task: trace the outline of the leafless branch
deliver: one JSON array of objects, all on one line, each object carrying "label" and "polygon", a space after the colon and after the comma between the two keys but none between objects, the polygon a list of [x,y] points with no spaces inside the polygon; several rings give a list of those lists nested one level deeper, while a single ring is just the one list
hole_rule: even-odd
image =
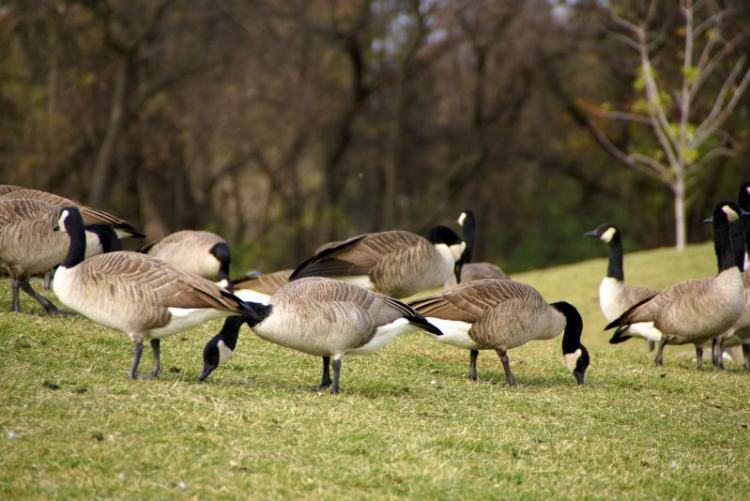
[{"label": "leafless branch", "polygon": [[698,72],[698,76],[692,87],[691,98],[694,97],[698,90],[708,78],[715,70],[718,65],[737,45],[741,40],[741,36],[737,35],[731,40],[725,44],[720,51],[716,53],[706,65],[702,69],[699,61]]},{"label": "leafless branch", "polygon": [[733,149],[721,147],[718,147],[711,150],[695,163],[686,168],[685,173],[686,176],[691,176],[697,173],[702,168],[706,166],[710,160],[721,156],[728,157],[734,156],[737,152]]}]

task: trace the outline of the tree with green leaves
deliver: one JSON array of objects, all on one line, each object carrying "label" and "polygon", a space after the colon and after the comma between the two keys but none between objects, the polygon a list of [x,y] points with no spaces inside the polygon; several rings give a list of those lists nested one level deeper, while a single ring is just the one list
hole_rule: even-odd
[{"label": "tree with green leaves", "polygon": [[[633,83],[634,97],[627,106],[617,110],[609,102],[588,111],[589,115],[614,120],[624,120],[646,129],[646,137],[623,146],[616,144],[594,120],[588,120],[589,128],[603,148],[621,163],[668,186],[674,198],[675,241],[677,249],[683,249],[687,240],[686,214],[691,190],[700,178],[702,172],[720,157],[734,156],[738,149],[737,143],[725,126],[735,110],[750,80],[747,58],[739,49],[743,34],[731,25],[732,16],[737,13],[737,6],[706,1],[680,0],[678,14],[673,16],[665,2],[649,0],[638,19],[630,19],[612,4],[603,9],[613,24],[611,35],[634,51],[637,56],[637,76]],[[629,6],[628,13],[639,11]]]}]

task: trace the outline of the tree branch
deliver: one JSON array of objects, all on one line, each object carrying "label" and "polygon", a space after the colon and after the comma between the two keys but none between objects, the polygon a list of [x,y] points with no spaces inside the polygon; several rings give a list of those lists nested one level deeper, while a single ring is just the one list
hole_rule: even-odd
[{"label": "tree branch", "polygon": [[735,155],[736,151],[729,148],[719,147],[711,150],[703,156],[700,160],[686,168],[685,173],[686,177],[694,175],[701,169],[707,165],[709,161],[717,157],[723,156],[726,157],[731,157]]}]

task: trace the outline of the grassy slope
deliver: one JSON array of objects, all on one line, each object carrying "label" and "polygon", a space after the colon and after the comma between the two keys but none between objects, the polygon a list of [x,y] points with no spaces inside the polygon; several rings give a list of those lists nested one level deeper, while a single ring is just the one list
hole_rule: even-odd
[{"label": "grassy slope", "polygon": [[[215,372],[206,384],[197,383],[202,345],[221,325],[217,322],[162,342],[164,373],[157,381],[129,381],[126,377],[132,346],[124,335],[103,329],[82,318],[54,318],[0,314],[0,499],[92,497],[145,498],[336,498],[460,498],[495,499],[501,496],[571,498],[718,497],[745,499],[750,481],[750,416],[748,412],[748,376],[732,363],[728,372],[694,370],[690,352],[667,351],[665,368],[656,369],[639,341],[611,347],[601,331],[604,321],[598,309],[597,287],[606,266],[604,259],[593,261],[515,276],[538,287],[550,301],[566,299],[579,306],[586,322],[585,339],[594,356],[585,387],[578,387],[561,362],[559,340],[527,345],[510,353],[519,388],[504,387],[497,357],[489,351],[479,357],[479,384],[464,380],[468,352],[436,344],[421,336],[405,337],[375,355],[345,358],[342,380],[343,393],[338,397],[298,391],[319,378],[319,360],[263,342],[246,333],[231,364]],[[626,272],[629,282],[660,287],[688,277],[713,274],[711,245],[698,245],[681,254],[666,249],[626,256]],[[9,308],[8,285],[0,283],[0,311]],[[24,309],[37,308],[24,296]]]}]

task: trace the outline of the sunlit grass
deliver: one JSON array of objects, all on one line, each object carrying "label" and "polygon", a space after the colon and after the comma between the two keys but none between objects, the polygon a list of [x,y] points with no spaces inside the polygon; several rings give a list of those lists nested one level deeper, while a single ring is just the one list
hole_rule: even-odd
[{"label": "sunlit grass", "polygon": [[[584,339],[593,355],[585,387],[579,387],[561,361],[559,340],[530,344],[509,353],[519,387],[506,388],[497,356],[487,351],[479,355],[479,383],[465,381],[469,353],[415,336],[402,338],[375,355],[345,358],[339,397],[300,391],[319,380],[320,360],[264,342],[244,331],[234,359],[204,383],[197,382],[203,345],[222,325],[219,321],[163,341],[163,374],[157,381],[128,381],[127,374],[133,349],[128,337],[81,318],[58,318],[2,313],[0,325],[0,499],[89,498],[167,499],[172,498],[437,498],[708,498],[745,499],[750,481],[750,416],[747,399],[749,375],[730,362],[729,371],[695,370],[690,351],[666,351],[666,367],[655,369],[643,343],[636,340],[617,346],[607,345],[596,291],[607,265],[604,259],[514,276],[539,288],[549,301],[565,299],[580,307],[586,324]],[[685,278],[715,274],[711,245],[705,243],[680,253],[665,249],[626,256],[625,269],[628,282],[661,287]],[[0,310],[10,307],[8,283],[0,282]],[[40,311],[30,299],[22,296],[24,310]]]}]

